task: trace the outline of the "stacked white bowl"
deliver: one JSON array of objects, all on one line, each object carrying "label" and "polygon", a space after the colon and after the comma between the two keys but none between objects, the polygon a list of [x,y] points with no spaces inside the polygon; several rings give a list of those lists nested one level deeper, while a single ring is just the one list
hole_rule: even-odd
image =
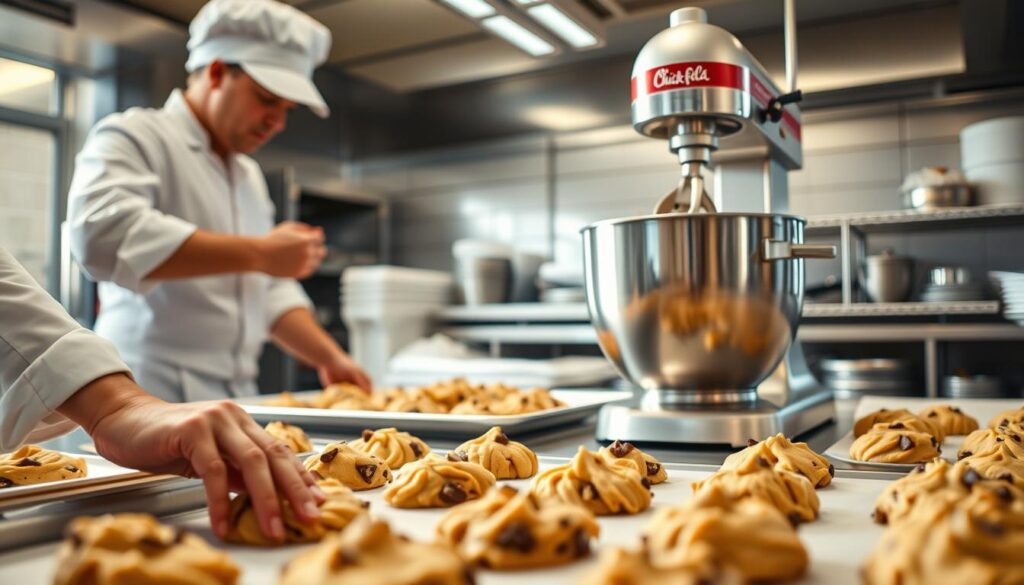
[{"label": "stacked white bowl", "polygon": [[1024,204],[1024,116],[1012,116],[985,120],[967,126],[960,131],[961,165],[968,180],[976,186],[978,205],[997,205]]},{"label": "stacked white bowl", "polygon": [[428,334],[434,314],[452,302],[453,281],[449,273],[382,265],[350,268],[344,271],[341,280],[341,299],[342,317],[349,331],[349,348],[352,355],[375,380],[383,379],[389,358],[404,347]]},{"label": "stacked white bowl", "polygon": [[1024,273],[1018,272],[994,271],[989,273],[991,279],[998,291],[1002,301],[1004,317],[1019,324],[1024,326]]}]

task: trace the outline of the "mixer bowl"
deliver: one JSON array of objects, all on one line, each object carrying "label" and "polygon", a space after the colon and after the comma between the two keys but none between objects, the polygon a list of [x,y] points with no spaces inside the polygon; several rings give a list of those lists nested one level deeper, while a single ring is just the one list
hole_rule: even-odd
[{"label": "mixer bowl", "polygon": [[802,308],[805,272],[803,257],[834,257],[835,247],[803,244],[804,219],[793,216],[774,214],[717,213],[709,214],[665,214],[601,221],[583,228],[585,284],[589,312],[603,352],[624,377],[646,390],[659,390],[675,396],[675,401],[733,402],[756,398],[753,388],[773,372],[794,338]]}]

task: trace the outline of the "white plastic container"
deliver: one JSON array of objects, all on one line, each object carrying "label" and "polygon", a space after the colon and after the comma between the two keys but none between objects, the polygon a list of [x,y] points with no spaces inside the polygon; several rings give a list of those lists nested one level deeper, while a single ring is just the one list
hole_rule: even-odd
[{"label": "white plastic container", "polygon": [[437,303],[410,303],[371,303],[361,304],[349,303],[343,307],[342,316],[349,333],[349,348],[352,356],[374,380],[379,382],[384,379],[389,359],[401,349],[429,334],[434,313],[445,305]]},{"label": "white plastic container", "polygon": [[999,205],[1024,204],[1024,160],[981,165],[965,169],[965,173],[968,179],[975,187],[978,205]]},{"label": "white plastic container", "polygon": [[341,278],[343,287],[373,287],[391,289],[397,288],[404,289],[440,289],[452,287],[452,276],[446,272],[382,265],[376,266],[352,267],[345,270]]},{"label": "white plastic container", "polygon": [[1024,116],[1011,116],[989,119],[966,126],[960,132],[961,165],[966,171],[978,167],[1014,161],[1024,163]]}]

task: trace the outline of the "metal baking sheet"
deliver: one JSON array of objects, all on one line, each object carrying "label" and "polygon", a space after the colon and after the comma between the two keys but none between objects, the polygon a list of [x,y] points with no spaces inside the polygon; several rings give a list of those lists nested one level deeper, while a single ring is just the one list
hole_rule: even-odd
[{"label": "metal baking sheet", "polygon": [[[809,574],[797,583],[820,585],[853,585],[859,583],[858,568],[874,547],[883,529],[869,519],[875,500],[887,484],[899,475],[840,472],[832,485],[819,491],[822,513],[817,521],[800,527],[799,534],[811,557]],[[653,487],[655,496],[651,509],[635,516],[600,517],[601,533],[592,557],[567,566],[548,569],[510,572],[482,571],[477,575],[480,585],[517,585],[528,581],[531,585],[581,584],[583,575],[595,565],[600,548],[612,546],[637,547],[642,531],[657,509],[684,501],[691,496],[690,482],[705,478],[715,470],[710,466],[683,466],[666,464],[670,481]],[[311,545],[265,549],[223,544],[212,535],[205,509],[164,519],[169,523],[192,530],[219,548],[227,551],[243,570],[241,584],[246,585],[272,585],[276,583],[281,566]],[[21,585],[47,584],[51,582],[57,543],[24,548],[0,556],[0,583],[16,580]],[[383,488],[357,494],[371,503],[370,514],[387,519],[394,529],[415,539],[434,540],[434,526],[445,510],[402,510],[389,507],[382,499]],[[564,459],[541,457],[541,469],[565,462]],[[529,481],[506,482],[524,489]]]},{"label": "metal baking sheet", "polygon": [[64,499],[72,495],[80,495],[86,493],[98,493],[104,490],[117,489],[119,484],[137,485],[144,483],[162,481],[171,476],[158,476],[116,465],[98,455],[75,455],[84,459],[87,464],[87,477],[20,486],[16,486],[0,489],[0,512],[14,508]]},{"label": "metal baking sheet", "polygon": [[[481,415],[408,413],[385,411],[343,410],[266,406],[259,404],[279,395],[265,395],[237,400],[257,421],[263,424],[273,421],[280,421],[299,426],[307,430],[342,432],[358,432],[366,428],[397,427],[404,431],[427,436],[459,438],[472,438],[485,432],[493,426],[499,425],[508,433],[524,433],[561,426],[580,421],[597,412],[604,405],[633,398],[633,392],[602,389],[588,390],[551,390],[552,396],[565,402],[568,406],[519,415]],[[317,395],[318,390],[294,393],[297,398],[310,398]]]},{"label": "metal baking sheet", "polygon": [[[988,421],[1004,411],[1022,407],[1020,399],[970,399],[863,396],[855,408],[854,421],[870,413],[883,408],[891,410],[904,409],[916,413],[927,407],[945,404],[958,407],[967,414],[978,420],[979,428],[987,428]],[[914,468],[918,464],[901,464],[858,461],[849,457],[850,449],[855,439],[851,430],[823,453],[833,459],[846,463],[888,471],[905,472]],[[966,436],[946,436],[941,446],[942,451],[941,456],[949,461],[954,462]]]}]

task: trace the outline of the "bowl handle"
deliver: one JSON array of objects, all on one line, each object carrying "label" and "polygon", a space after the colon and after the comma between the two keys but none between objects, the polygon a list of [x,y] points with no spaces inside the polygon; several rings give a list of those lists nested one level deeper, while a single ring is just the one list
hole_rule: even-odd
[{"label": "bowl handle", "polygon": [[770,240],[763,240],[763,260],[768,261],[794,259],[832,259],[836,257],[836,246],[828,244],[812,244],[792,243],[788,241]]}]

